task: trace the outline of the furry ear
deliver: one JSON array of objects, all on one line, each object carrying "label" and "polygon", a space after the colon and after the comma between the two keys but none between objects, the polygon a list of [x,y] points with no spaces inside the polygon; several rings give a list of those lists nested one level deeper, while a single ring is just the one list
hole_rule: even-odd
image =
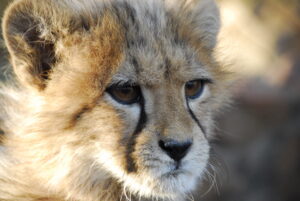
[{"label": "furry ear", "polygon": [[[19,0],[11,4],[5,13],[2,26],[3,28],[3,35],[11,57],[11,61],[17,76],[23,85],[34,88],[38,90],[43,90],[45,87],[53,66],[58,59],[55,53],[55,48],[57,40],[66,32],[70,31],[71,21],[70,13],[66,8],[55,6],[53,0]],[[73,18],[73,22],[72,26],[76,26],[76,22]]]},{"label": "furry ear", "polygon": [[180,34],[182,35],[196,45],[202,44],[200,45],[208,50],[212,50],[216,46],[217,38],[218,33],[220,28],[220,17],[219,10],[214,0],[166,0],[168,5],[171,9],[175,9],[178,14],[178,18],[181,23]]}]

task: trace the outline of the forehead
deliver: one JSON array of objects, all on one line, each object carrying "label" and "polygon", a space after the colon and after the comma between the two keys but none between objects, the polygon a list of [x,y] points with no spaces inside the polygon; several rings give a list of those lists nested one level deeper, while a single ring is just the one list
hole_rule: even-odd
[{"label": "forehead", "polygon": [[167,12],[162,4],[157,2],[150,4],[155,1],[149,1],[147,6],[138,3],[132,5],[126,4],[118,5],[116,10],[121,17],[119,22],[125,26],[125,45],[124,50],[125,54],[125,58],[117,73],[112,77],[112,83],[128,82],[132,82],[140,84],[153,86],[162,84],[168,80],[180,82],[185,82],[190,80],[202,78],[211,79],[211,75],[209,71],[208,64],[201,60],[193,47],[183,40],[178,38],[177,27],[180,26],[172,16],[172,13]]},{"label": "forehead", "polygon": [[186,47],[181,47],[176,45],[174,46],[165,46],[163,51],[155,48],[143,47],[129,50],[126,54],[125,60],[119,69],[116,73],[112,78],[112,83],[128,82],[137,83],[141,85],[154,86],[163,84],[167,81],[182,83],[192,80],[201,78],[206,79],[212,79],[212,76],[206,63],[200,61],[194,51]]}]

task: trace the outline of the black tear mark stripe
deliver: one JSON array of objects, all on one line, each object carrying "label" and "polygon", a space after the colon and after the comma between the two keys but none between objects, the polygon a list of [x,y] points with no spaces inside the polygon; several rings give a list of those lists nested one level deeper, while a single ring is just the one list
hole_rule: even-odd
[{"label": "black tear mark stripe", "polygon": [[200,121],[195,115],[191,109],[187,98],[186,97],[186,102],[188,109],[189,112],[192,117],[199,127],[203,133],[205,137],[206,139],[207,137],[206,130],[205,130]]},{"label": "black tear mark stripe", "polygon": [[127,144],[126,151],[126,159],[127,163],[126,164],[126,168],[128,173],[137,171],[137,169],[136,165],[134,161],[133,152],[135,151],[136,141],[136,140],[138,136],[145,127],[147,120],[147,116],[145,110],[145,104],[143,96],[142,98],[141,96],[140,107],[141,108],[139,120],[137,125]]}]

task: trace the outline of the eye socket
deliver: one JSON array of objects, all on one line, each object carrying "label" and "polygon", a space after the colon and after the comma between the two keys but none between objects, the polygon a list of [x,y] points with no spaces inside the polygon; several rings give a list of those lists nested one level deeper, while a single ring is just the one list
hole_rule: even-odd
[{"label": "eye socket", "polygon": [[204,88],[205,82],[205,80],[197,79],[199,80],[194,80],[186,82],[185,85],[185,96],[190,99],[195,99],[199,97],[202,93]]},{"label": "eye socket", "polygon": [[113,85],[107,89],[107,92],[117,101],[122,104],[132,104],[138,102],[139,102],[141,95],[140,87],[139,86],[123,85]]}]

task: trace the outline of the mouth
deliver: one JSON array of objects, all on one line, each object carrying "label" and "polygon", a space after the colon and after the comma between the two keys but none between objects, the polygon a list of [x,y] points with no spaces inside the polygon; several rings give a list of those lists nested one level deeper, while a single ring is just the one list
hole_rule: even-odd
[{"label": "mouth", "polygon": [[186,173],[184,170],[176,169],[177,170],[173,170],[169,172],[162,175],[163,178],[176,178],[180,175],[182,175]]},{"label": "mouth", "polygon": [[173,162],[175,163],[171,165],[170,170],[162,175],[162,178],[175,178],[179,176],[179,175],[183,175],[183,174],[187,173],[182,167],[182,166],[181,162]]}]

